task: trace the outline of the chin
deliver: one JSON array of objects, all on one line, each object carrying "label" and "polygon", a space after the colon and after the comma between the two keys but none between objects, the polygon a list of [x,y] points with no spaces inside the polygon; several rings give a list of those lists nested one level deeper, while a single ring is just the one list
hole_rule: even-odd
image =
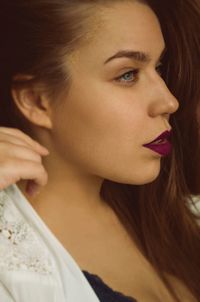
[{"label": "chin", "polygon": [[104,177],[111,181],[123,184],[136,185],[142,185],[150,183],[156,180],[158,177],[160,173],[159,173],[160,171],[156,172],[158,173],[150,173],[148,174],[146,173],[142,175],[126,175],[123,177]]},{"label": "chin", "polygon": [[136,184],[141,185],[150,183],[154,181],[159,177],[160,173],[160,160],[158,165],[158,163],[155,163],[157,164],[152,166],[148,168],[147,168],[140,172],[144,172],[142,173],[141,174],[139,178],[138,176],[138,183]]},{"label": "chin", "polygon": [[151,183],[154,181],[158,178],[160,173],[155,174],[157,175],[153,175],[141,180],[142,181],[139,183],[137,184],[141,185]]},{"label": "chin", "polygon": [[149,175],[145,177],[144,175],[139,178],[139,176],[136,180],[135,178],[131,180],[132,179],[126,179],[128,180],[124,182],[124,181],[120,183],[123,183],[133,185],[144,185],[150,183],[151,183],[157,179],[159,175],[159,173],[155,175]]},{"label": "chin", "polygon": [[122,173],[118,179],[112,180],[121,183],[133,185],[142,185],[150,183],[154,181],[159,177],[160,171],[160,160],[159,163],[157,162],[152,165],[145,165],[145,167],[140,167],[142,168],[138,171],[137,171],[133,169],[129,174],[125,172],[124,177],[122,177]]}]

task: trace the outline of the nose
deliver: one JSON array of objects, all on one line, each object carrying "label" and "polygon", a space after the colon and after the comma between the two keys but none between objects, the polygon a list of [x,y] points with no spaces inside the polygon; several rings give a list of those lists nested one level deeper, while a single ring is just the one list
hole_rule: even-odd
[{"label": "nose", "polygon": [[151,117],[155,117],[158,115],[162,115],[167,117],[167,119],[169,118],[170,114],[172,114],[177,111],[179,107],[179,103],[177,99],[175,97],[170,91],[166,85],[166,83],[161,79],[159,79],[157,83],[153,85],[152,89],[150,105],[149,106],[149,114]]}]

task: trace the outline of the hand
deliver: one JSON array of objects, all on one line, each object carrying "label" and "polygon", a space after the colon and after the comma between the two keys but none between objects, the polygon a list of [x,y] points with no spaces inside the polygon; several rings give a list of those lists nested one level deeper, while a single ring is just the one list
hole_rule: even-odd
[{"label": "hand", "polygon": [[20,130],[11,128],[0,127],[0,190],[1,190],[23,179],[28,181],[26,187],[26,191],[31,197],[39,192],[40,186],[46,185],[48,178],[47,172],[42,164],[42,156],[45,156],[49,154],[49,151]]}]

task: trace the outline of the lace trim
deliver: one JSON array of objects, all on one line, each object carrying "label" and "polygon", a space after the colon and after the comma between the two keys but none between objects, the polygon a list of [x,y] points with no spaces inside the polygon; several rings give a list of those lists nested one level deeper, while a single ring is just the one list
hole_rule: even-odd
[{"label": "lace trim", "polygon": [[35,272],[43,274],[52,274],[54,270],[54,264],[47,249],[41,240],[37,236],[33,229],[25,220],[18,210],[15,206],[13,202],[5,192],[1,190],[0,195],[0,270],[4,269],[12,271],[24,271]]}]

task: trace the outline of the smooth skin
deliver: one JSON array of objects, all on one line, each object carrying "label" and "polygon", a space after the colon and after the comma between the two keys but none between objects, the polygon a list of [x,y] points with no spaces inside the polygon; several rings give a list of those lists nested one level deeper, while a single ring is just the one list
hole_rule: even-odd
[{"label": "smooth skin", "polygon": [[[144,184],[154,180],[159,176],[161,156],[142,145],[150,142],[164,131],[170,129],[170,115],[176,112],[179,106],[178,102],[168,89],[158,70],[160,63],[160,56],[164,49],[165,45],[158,19],[149,7],[141,3],[128,1],[118,2],[102,9],[97,12],[98,26],[91,21],[91,32],[94,27],[95,32],[90,41],[82,45],[64,62],[71,74],[72,84],[69,91],[57,105],[50,102],[44,93],[27,89],[19,90],[13,90],[13,97],[19,109],[33,125],[33,129],[36,139],[50,151],[49,156],[43,158],[43,164],[48,174],[48,182],[34,199],[27,195],[25,190],[26,182],[22,181],[18,183],[21,188],[36,211],[77,262],[81,269],[85,269],[100,276],[109,285],[114,289],[136,298],[142,302],[173,302],[162,283],[149,263],[141,254],[113,211],[100,197],[99,192],[104,179],[109,179],[120,183],[139,184]],[[109,60],[113,55],[122,50],[146,52],[149,58],[145,63],[126,57]],[[183,285],[174,280],[182,302],[190,302],[194,301]]]}]

